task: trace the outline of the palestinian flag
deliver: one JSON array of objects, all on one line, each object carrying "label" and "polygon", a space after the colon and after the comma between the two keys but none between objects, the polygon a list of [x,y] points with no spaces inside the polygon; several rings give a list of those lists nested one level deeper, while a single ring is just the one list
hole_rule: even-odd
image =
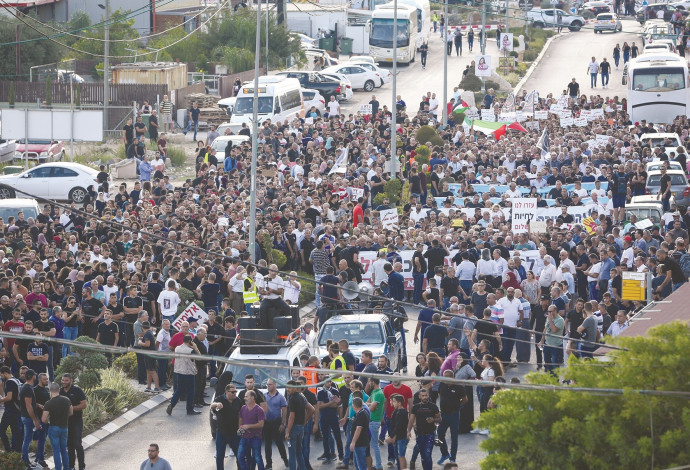
[{"label": "palestinian flag", "polygon": [[464,100],[460,99],[455,105],[452,111],[452,114],[456,114],[465,113],[470,107]]},{"label": "palestinian flag", "polygon": [[467,132],[472,126],[476,131],[480,132],[486,135],[493,135],[498,141],[500,137],[506,134],[507,130],[508,123],[500,122],[495,122],[478,120],[470,121],[469,119],[465,119],[463,126]]}]

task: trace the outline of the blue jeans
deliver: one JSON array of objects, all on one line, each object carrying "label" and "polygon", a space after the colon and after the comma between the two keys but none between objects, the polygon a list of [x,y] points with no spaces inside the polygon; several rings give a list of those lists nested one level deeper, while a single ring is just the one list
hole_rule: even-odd
[{"label": "blue jeans", "polygon": [[413,303],[416,305],[420,303],[421,301],[425,277],[425,273],[421,273],[413,272],[413,287],[414,285],[413,293]]},{"label": "blue jeans", "polygon": [[332,445],[332,436],[334,436],[339,458],[343,459],[343,446],[340,429],[337,416],[335,414],[328,416],[324,416],[323,411],[320,416],[320,423],[324,449],[324,454],[329,455],[335,455],[335,449]]},{"label": "blue jeans", "polygon": [[423,470],[432,470],[433,464],[432,457],[432,453],[434,445],[435,435],[433,434],[423,434],[421,435],[417,435],[416,440],[416,444],[419,450],[420,455],[422,463]]},{"label": "blue jeans", "polygon": [[[65,326],[63,330],[64,340],[75,340],[78,336],[78,327],[69,327]],[[70,348],[68,344],[63,344],[62,349],[62,356],[63,358],[70,354]]]},{"label": "blue jeans", "polygon": [[312,418],[305,424],[304,429],[302,443],[302,455],[306,466],[309,468],[310,446],[311,440],[311,436],[313,431],[313,427],[314,423]]},{"label": "blue jeans", "polygon": [[374,467],[381,470],[382,466],[380,448],[378,442],[379,431],[381,426],[381,422],[372,420],[369,425],[369,429],[371,437],[370,440],[370,445],[373,452]]},{"label": "blue jeans", "polygon": [[[530,350],[531,344],[531,335],[529,331],[521,330],[516,330],[516,342],[515,346],[516,352],[516,358],[518,362],[529,362],[531,354]],[[523,319],[523,325],[525,325],[525,321]]]},{"label": "blue jeans", "polygon": [[157,359],[158,364],[157,373],[159,381],[159,386],[166,386],[166,384],[168,373],[168,367],[169,359]]},{"label": "blue jeans", "polygon": [[233,436],[227,436],[220,432],[216,432],[216,466],[217,470],[224,470],[224,464],[225,452],[228,444],[237,457],[239,454],[239,437],[235,435]]},{"label": "blue jeans", "polygon": [[[597,73],[590,73],[590,77],[591,87],[596,87],[597,83]],[[196,141],[196,138],[195,139]]]},{"label": "blue jeans", "polygon": [[503,326],[503,333],[501,336],[502,339],[503,349],[501,353],[501,357],[504,362],[510,362],[515,342],[516,333],[515,329],[511,327]]},{"label": "blue jeans", "polygon": [[396,331],[400,332],[402,339],[402,367],[407,367],[407,357],[406,340],[406,336],[404,326],[402,326]]},{"label": "blue jeans", "polygon": [[195,121],[191,119],[188,122],[184,132],[185,134],[189,131],[192,126],[194,127],[194,139],[196,142],[197,138],[198,126],[199,126],[198,121]]},{"label": "blue jeans", "polygon": [[352,436],[350,431],[350,427],[353,423],[351,421],[347,421],[345,425],[343,426],[343,430],[346,436],[346,444],[344,450],[344,455],[343,462],[345,465],[349,465],[350,459],[354,460],[353,454],[350,450],[350,445],[352,441]]},{"label": "blue jeans", "polygon": [[[368,448],[361,446],[363,447],[355,447],[353,454],[354,466],[355,470],[367,470],[366,457],[366,449]],[[348,448],[349,450],[349,445]]]},{"label": "blue jeans", "polygon": [[55,465],[55,470],[69,470],[69,462],[67,445],[68,437],[68,427],[53,426],[48,427],[48,435],[53,451],[53,457]]},{"label": "blue jeans", "polygon": [[[453,413],[443,414],[441,415],[442,419],[437,431],[438,437],[441,442],[440,450],[442,456],[446,456],[450,455],[450,460],[455,461],[457,456],[460,412],[455,412]],[[450,429],[451,443],[450,454],[445,436],[448,429]]]},{"label": "blue jeans", "polygon": [[[321,297],[320,293],[319,284],[315,284],[315,302],[317,309],[321,307],[322,305]],[[326,275],[315,275],[314,277],[315,281],[319,281]]]},{"label": "blue jeans", "polygon": [[[461,287],[464,291],[467,294],[471,296],[472,295],[472,291],[473,281],[471,280],[460,280],[459,283]],[[460,299],[460,303],[463,303],[463,299],[461,297]]]},{"label": "blue jeans", "polygon": [[[23,424],[21,423],[19,410],[12,404],[7,403],[5,406],[4,412],[0,421],[0,437],[3,443],[6,452],[20,452],[23,432]],[[12,432],[11,445],[6,433],[8,426]]]},{"label": "blue jeans", "polygon": [[183,390],[185,390],[187,399],[186,402],[186,409],[188,413],[194,410],[194,396],[195,375],[176,374],[178,382],[178,385],[175,390],[170,402],[170,406],[174,408],[178,401]]},{"label": "blue jeans", "polygon": [[305,429],[304,425],[293,425],[289,434],[289,441],[290,445],[288,449],[289,470],[305,470],[305,464],[303,450],[303,444]]},{"label": "blue jeans", "polygon": [[398,459],[402,457],[405,458],[406,451],[409,441],[408,439],[402,439],[396,441],[394,448],[396,462],[398,470],[401,470],[400,463]]},{"label": "blue jeans", "polygon": [[588,344],[584,344],[580,342],[578,342],[577,348],[579,355],[580,358],[593,358],[593,354],[592,353],[594,349],[594,347]]},{"label": "blue jeans", "polygon": [[609,80],[609,74],[607,73],[603,73],[601,74],[602,86],[606,86],[608,84]]},{"label": "blue jeans", "polygon": [[261,453],[262,442],[261,438],[255,437],[257,438],[241,438],[238,449],[238,458],[240,470],[249,470],[249,464],[247,461],[247,454],[250,448],[255,462],[259,470],[264,470],[264,465]]},{"label": "blue jeans", "polygon": [[562,365],[563,359],[563,350],[562,346],[552,346],[544,345],[544,368],[546,372],[551,372]]},{"label": "blue jeans", "polygon": [[37,447],[36,456],[37,460],[41,461],[45,459],[44,453],[45,447],[46,434],[45,430],[41,431],[36,431],[34,434],[34,423],[31,418],[23,417],[21,418],[24,428],[24,436],[22,448],[22,458],[26,464],[30,463],[29,456],[29,448],[35,433],[37,437]]},{"label": "blue jeans", "polygon": [[[395,446],[394,444],[388,444],[387,449],[388,457],[388,461],[394,461],[397,457],[396,453]],[[391,418],[388,418],[384,417],[385,428],[386,428],[388,436],[392,436],[391,431]]]}]

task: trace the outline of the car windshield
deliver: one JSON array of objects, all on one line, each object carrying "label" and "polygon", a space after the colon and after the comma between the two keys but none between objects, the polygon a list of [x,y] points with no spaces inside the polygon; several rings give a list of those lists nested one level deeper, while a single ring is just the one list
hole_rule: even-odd
[{"label": "car windshield", "polygon": [[[393,47],[393,37],[394,23],[393,19],[377,18],[372,20],[372,26],[369,41],[371,46],[382,47]],[[398,19],[397,24],[397,47],[406,47],[409,43],[409,20]]]},{"label": "car windshield", "polygon": [[[674,186],[687,185],[687,181],[684,175],[680,174],[669,174],[671,181],[671,185]],[[646,186],[659,186],[660,184],[661,174],[656,174],[654,175],[650,175]]]},{"label": "car windshield", "polygon": [[343,339],[347,340],[350,345],[375,344],[381,344],[384,342],[380,324],[371,322],[365,323],[325,323],[319,337],[319,345],[325,346],[328,339],[336,341]]},{"label": "car windshield", "polygon": [[[243,97],[237,99],[236,103],[233,109],[233,114],[249,114],[253,113],[253,97]],[[259,97],[258,104],[259,102],[258,111],[261,114],[270,114],[273,110],[273,97]]]},{"label": "car windshield", "polygon": [[653,147],[662,146],[669,146],[676,147],[681,145],[677,138],[671,139],[670,145],[666,145],[666,138],[660,137],[662,138],[646,138],[641,141],[645,144],[649,144]]},{"label": "car windshield", "polygon": [[626,214],[629,218],[632,214],[636,215],[638,221],[640,221],[649,218],[655,223],[659,223],[661,219],[661,215],[659,209],[645,208],[626,208]]},{"label": "car windshield", "polygon": [[253,375],[255,379],[256,388],[266,388],[266,383],[269,378],[275,379],[278,384],[286,384],[290,379],[290,372],[286,367],[290,367],[290,363],[286,360],[254,359],[250,359],[242,362],[257,364],[265,364],[265,366],[257,367],[253,365],[235,364],[228,364],[224,370],[233,372],[233,381],[239,389],[245,388],[244,379],[246,375]]},{"label": "car windshield", "polygon": [[683,68],[679,67],[666,67],[662,68],[658,67],[651,67],[644,69],[639,69],[634,71],[632,87],[636,91],[641,91],[654,92],[679,90],[685,88],[685,78]]},{"label": "car windshield", "polygon": [[0,206],[0,217],[5,221],[7,221],[9,217],[17,217],[18,212],[21,211],[24,213],[25,219],[32,218],[36,218],[38,214],[35,208],[30,206],[26,207],[4,207]]}]

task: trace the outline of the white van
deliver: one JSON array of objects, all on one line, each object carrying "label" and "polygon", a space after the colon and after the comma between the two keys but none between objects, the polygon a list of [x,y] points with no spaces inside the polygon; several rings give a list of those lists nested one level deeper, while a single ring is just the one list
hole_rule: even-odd
[{"label": "white van", "polygon": [[[300,82],[296,79],[279,76],[263,76],[259,78],[258,103],[258,124],[267,119],[275,122],[305,116],[305,112]],[[231,128],[234,133],[238,133],[244,122],[251,128],[251,119],[253,114],[254,84],[251,80],[242,85],[237,96],[230,121]]]}]

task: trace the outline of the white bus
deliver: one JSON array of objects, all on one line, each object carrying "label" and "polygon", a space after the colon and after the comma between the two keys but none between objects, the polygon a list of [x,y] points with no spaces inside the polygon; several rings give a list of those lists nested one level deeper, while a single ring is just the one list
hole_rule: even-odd
[{"label": "white bus", "polygon": [[[368,25],[370,50],[369,55],[379,62],[393,62],[393,51],[394,9],[393,4],[389,3],[377,7],[372,13],[372,17]],[[402,63],[414,62],[417,48],[418,26],[418,13],[416,7],[409,5],[398,5],[397,12],[397,62]]]},{"label": "white bus", "polygon": [[623,75],[623,85],[628,85],[627,111],[630,116],[631,121],[636,122],[643,120],[653,123],[671,123],[677,115],[687,115],[690,110],[690,88],[688,72],[688,65],[684,58],[675,53],[645,53],[630,61],[627,65]]},{"label": "white bus", "polygon": [[[305,112],[300,82],[296,79],[279,76],[263,76],[259,78],[258,103],[258,118],[259,124],[268,118],[273,122],[305,116]],[[235,102],[230,123],[230,127],[235,134],[240,130],[243,123],[247,124],[252,132],[253,127],[251,121],[253,114],[254,92],[254,81],[249,81],[244,83],[240,89]]]},{"label": "white bus", "polygon": [[418,51],[424,41],[428,43],[432,26],[431,25],[430,4],[429,0],[398,0],[398,5],[404,4],[414,6],[417,10],[417,28],[418,34],[416,44]]}]

